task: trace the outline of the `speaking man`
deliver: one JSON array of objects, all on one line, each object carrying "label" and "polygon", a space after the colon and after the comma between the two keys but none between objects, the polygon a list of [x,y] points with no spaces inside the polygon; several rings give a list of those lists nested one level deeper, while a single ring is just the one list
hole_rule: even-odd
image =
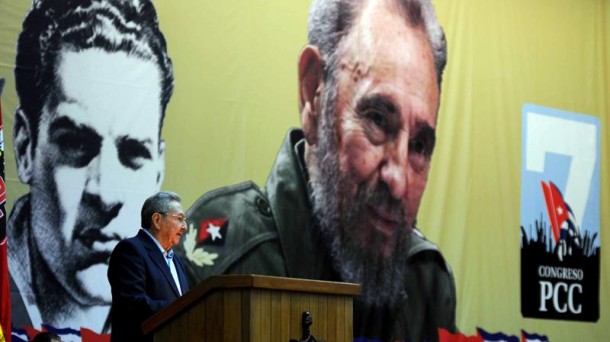
[{"label": "speaking man", "polygon": [[388,341],[402,340],[417,341],[438,340],[438,327],[455,331],[455,287],[452,273],[437,247],[426,239],[416,227],[416,218],[427,181],[435,140],[442,74],[446,61],[446,42],[429,0],[320,0],[313,2],[309,19],[309,44],[302,50],[298,64],[301,129],[289,131],[268,178],[264,192],[251,182],[214,191],[201,197],[186,214],[194,224],[182,246],[188,264],[187,269],[196,281],[216,273],[252,273],[361,283],[363,292],[354,305],[354,337]]},{"label": "speaking man", "polygon": [[136,236],[121,241],[112,252],[108,269],[108,279],[112,289],[112,301],[111,314],[112,328],[111,341],[152,341],[152,336],[144,336],[140,325],[149,317],[188,291],[188,283],[181,258],[173,253],[172,247],[178,244],[182,235],[186,230],[187,224],[180,197],[172,192],[160,192],[145,200],[141,212],[141,229]]},{"label": "speaking man", "polygon": [[164,38],[160,31],[154,7],[149,0],[74,0],[64,1],[36,0],[23,22],[23,30],[18,38],[15,74],[16,88],[20,103],[14,118],[14,149],[19,179],[30,186],[30,193],[20,198],[15,204],[8,223],[9,266],[14,288],[12,295],[14,326],[31,325],[37,328],[44,323],[60,328],[84,326],[98,332],[102,331],[109,311],[111,299],[109,284],[103,281],[112,249],[121,239],[130,235],[128,228],[137,224],[141,202],[158,190],[163,179],[165,146],[161,136],[164,114],[173,90],[173,73]]}]

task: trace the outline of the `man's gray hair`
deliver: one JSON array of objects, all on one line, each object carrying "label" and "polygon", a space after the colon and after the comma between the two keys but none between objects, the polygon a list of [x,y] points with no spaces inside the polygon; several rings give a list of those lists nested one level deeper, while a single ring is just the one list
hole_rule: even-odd
[{"label": "man's gray hair", "polygon": [[168,55],[166,41],[160,29],[157,15],[152,0],[133,1],[129,0],[35,0],[23,23],[23,29],[18,38],[15,61],[15,85],[20,104],[20,108],[26,116],[31,126],[32,145],[36,146],[37,133],[44,105],[48,102],[55,106],[62,95],[57,85],[57,68],[62,51],[82,52],[88,49],[99,49],[108,53],[121,52],[156,64],[161,76],[161,91],[160,98],[162,111],[159,123],[160,135],[166,109],[173,92],[174,79],[172,62]]},{"label": "man's gray hair", "polygon": [[179,195],[173,192],[166,191],[162,191],[153,195],[146,199],[142,207],[141,214],[141,227],[149,230],[152,226],[152,215],[155,213],[160,213],[167,214],[170,208],[172,202],[176,202],[180,203],[181,199]]},{"label": "man's gray hair", "polygon": [[[308,38],[309,44],[318,47],[324,61],[324,82],[332,81],[337,66],[339,45],[342,40],[349,32],[358,13],[362,8],[363,1],[345,0],[314,0],[310,10],[308,27]],[[408,24],[423,29],[429,40],[434,58],[439,90],[442,82],[442,76],[447,60],[447,45],[442,27],[438,24],[433,6],[429,0],[392,0],[401,7],[403,16]]]}]

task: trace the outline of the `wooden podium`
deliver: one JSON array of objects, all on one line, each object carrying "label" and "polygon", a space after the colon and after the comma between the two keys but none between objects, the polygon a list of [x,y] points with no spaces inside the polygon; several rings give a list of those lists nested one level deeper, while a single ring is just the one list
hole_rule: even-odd
[{"label": "wooden podium", "polygon": [[353,342],[353,327],[352,298],[360,294],[360,286],[354,284],[253,275],[221,275],[210,277],[177,300],[143,323],[142,328],[146,334],[153,334],[155,342],[176,341],[210,342],[221,341],[259,342],[300,340],[304,337],[303,328],[303,312],[309,312],[312,316],[311,334],[315,339],[330,342]]}]

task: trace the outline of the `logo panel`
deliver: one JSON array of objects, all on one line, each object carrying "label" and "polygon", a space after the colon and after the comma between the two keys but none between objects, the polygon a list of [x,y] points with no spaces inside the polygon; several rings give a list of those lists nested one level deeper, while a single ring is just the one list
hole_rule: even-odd
[{"label": "logo panel", "polygon": [[521,309],[524,317],[586,321],[597,321],[599,317],[599,277],[600,255],[599,176],[600,125],[596,117],[533,105],[525,104],[522,110],[521,245]]}]

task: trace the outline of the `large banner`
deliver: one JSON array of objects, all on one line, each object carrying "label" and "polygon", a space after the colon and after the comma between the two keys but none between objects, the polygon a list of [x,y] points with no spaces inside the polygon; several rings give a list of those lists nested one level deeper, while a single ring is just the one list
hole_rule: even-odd
[{"label": "large banner", "polygon": [[166,109],[173,90],[173,72],[164,37],[160,30],[154,6],[150,1],[35,1],[25,16],[16,44],[14,82],[19,104],[14,109],[13,138],[17,175],[22,183],[29,185],[29,191],[13,203],[7,231],[10,244],[8,256],[10,273],[14,286],[12,290],[13,324],[17,327],[44,327],[48,330],[74,328],[75,336],[64,336],[64,340],[78,339],[81,326],[103,334],[109,331],[110,286],[106,278],[108,259],[117,242],[132,235],[140,217],[140,208],[145,199],[160,189],[163,180],[165,143],[160,136]]},{"label": "large banner", "polygon": [[[311,179],[300,135],[291,128],[306,128],[299,58],[308,40],[309,0],[200,1],[138,0],[4,0],[0,2],[0,78],[6,80],[2,94],[2,117],[5,149],[8,270],[0,279],[9,279],[13,341],[27,341],[40,331],[54,331],[65,341],[101,341],[109,339],[111,295],[106,273],[110,253],[118,242],[139,232],[142,201],[162,188],[180,193],[192,221],[179,249],[195,276],[228,271],[251,245],[227,248],[255,222],[280,221],[308,228],[309,202],[301,203],[307,210],[289,210],[279,219],[265,185],[276,160],[294,150],[296,167],[305,181],[287,183],[308,194]],[[322,191],[333,191],[355,179],[376,179],[369,171],[374,149],[387,137],[409,136],[408,145],[393,144],[394,151],[417,152],[419,169],[403,172],[394,167],[402,160],[393,154],[385,175],[394,186],[371,187],[328,204],[325,214],[358,229],[321,237],[296,236],[293,241],[317,238],[315,247],[347,244],[354,273],[366,273],[367,256],[385,256],[394,245],[407,249],[402,237],[358,234],[384,220],[419,227],[420,239],[435,243],[455,280],[457,331],[441,331],[441,338],[488,340],[601,340],[610,334],[610,295],[609,254],[603,252],[610,243],[609,178],[610,155],[608,135],[610,80],[610,2],[603,0],[573,2],[556,0],[493,2],[482,0],[432,0],[438,21],[443,28],[449,54],[440,90],[426,93],[430,103],[438,95],[438,115],[431,115],[433,106],[406,107],[404,100],[414,94],[396,86],[375,88],[386,95],[340,107],[350,116],[340,122],[346,140],[327,154],[340,162],[343,173],[319,172],[327,181]],[[209,202],[209,191],[236,184],[256,190],[240,199],[252,210],[242,215],[223,215],[235,202],[218,202],[218,211],[198,210]],[[338,64],[357,81],[388,66],[367,69],[359,62]],[[379,282],[369,295],[401,296],[401,290]],[[362,32],[359,59],[374,36],[372,29]],[[394,277],[403,260],[377,264]],[[408,200],[408,208],[380,200],[394,195]],[[363,127],[369,144],[365,147],[352,133]],[[407,113],[399,120],[386,120],[379,112]],[[296,276],[312,276],[315,266],[301,266]],[[310,260],[297,252],[287,264]],[[397,49],[374,56],[388,58],[404,50]],[[256,270],[271,266],[263,257]],[[378,204],[376,213],[361,203]],[[257,242],[278,238],[272,232]],[[359,319],[384,320],[373,314]],[[279,265],[273,271],[290,269]]]}]

